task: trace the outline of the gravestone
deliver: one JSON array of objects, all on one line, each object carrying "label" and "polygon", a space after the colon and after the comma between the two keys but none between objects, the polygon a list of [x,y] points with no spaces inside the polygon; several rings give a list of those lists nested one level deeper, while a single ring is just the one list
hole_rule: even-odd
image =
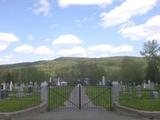
[{"label": "gravestone", "polygon": [[126,86],[125,85],[121,85],[121,91],[126,91]]},{"label": "gravestone", "polygon": [[139,85],[137,85],[136,88],[136,96],[139,98],[143,97],[142,96],[141,86]]},{"label": "gravestone", "polygon": [[99,81],[99,85],[101,86],[102,85],[102,81]]},{"label": "gravestone", "polygon": [[8,91],[6,89],[6,84],[4,83],[0,85],[0,99],[3,99],[1,100],[8,98]]},{"label": "gravestone", "polygon": [[6,83],[4,81],[1,85],[3,85],[1,87],[4,91],[6,88]]},{"label": "gravestone", "polygon": [[31,81],[28,85],[28,95],[32,95],[33,89],[33,83]]},{"label": "gravestone", "polygon": [[60,78],[58,77],[57,87],[58,86],[62,85],[60,83]]},{"label": "gravestone", "polygon": [[49,83],[52,83],[52,78],[50,77],[49,79]]},{"label": "gravestone", "polygon": [[144,83],[144,89],[148,89],[148,84],[146,83]]},{"label": "gravestone", "polygon": [[119,94],[120,90],[118,81],[113,81],[112,84],[112,103],[120,101],[119,100]]},{"label": "gravestone", "polygon": [[106,83],[105,76],[102,76],[102,85],[104,86]]},{"label": "gravestone", "polygon": [[38,90],[38,83],[36,82],[34,82],[34,90]]},{"label": "gravestone", "polygon": [[151,82],[150,85],[150,90],[154,90],[155,89],[155,85],[154,82]]},{"label": "gravestone", "polygon": [[129,97],[130,96],[132,92],[132,90],[131,86],[128,86],[127,89]]},{"label": "gravestone", "polygon": [[62,81],[61,84],[61,86],[67,86],[68,84],[68,82],[64,81]]},{"label": "gravestone", "polygon": [[12,91],[13,89],[13,84],[11,80],[9,87],[9,91]]},{"label": "gravestone", "polygon": [[25,84],[23,83],[21,83],[21,85],[24,89],[25,88]]},{"label": "gravestone", "polygon": [[151,95],[152,99],[158,99],[159,98],[159,94],[158,91],[153,91],[151,92],[152,96]]},{"label": "gravestone", "polygon": [[151,82],[152,81],[148,80],[148,89],[152,88],[151,87]]},{"label": "gravestone", "polygon": [[9,89],[10,85],[11,84],[7,83],[5,85],[5,90],[9,91],[10,87]]},{"label": "gravestone", "polygon": [[14,89],[17,90],[18,88],[18,86],[16,82],[14,85]]},{"label": "gravestone", "polygon": [[44,103],[48,104],[48,84],[45,80],[45,82],[41,83],[41,102]]},{"label": "gravestone", "polygon": [[145,80],[143,80],[142,85],[145,90],[147,88],[147,84],[146,84]]},{"label": "gravestone", "polygon": [[86,78],[84,80],[85,85],[88,85],[89,84],[89,80],[90,79]]},{"label": "gravestone", "polygon": [[21,98],[25,96],[24,94],[24,90],[23,86],[19,83],[17,86],[17,91],[16,96],[17,98]]}]

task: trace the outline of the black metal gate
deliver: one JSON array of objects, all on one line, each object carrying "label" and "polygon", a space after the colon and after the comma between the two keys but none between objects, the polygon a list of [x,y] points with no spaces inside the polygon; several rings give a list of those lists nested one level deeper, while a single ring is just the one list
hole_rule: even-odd
[{"label": "black metal gate", "polygon": [[48,105],[49,111],[52,110],[71,110],[75,111],[84,110],[111,110],[111,87],[107,86],[98,86],[100,85],[92,86],[86,86],[79,85],[75,86],[49,86],[49,98]]}]

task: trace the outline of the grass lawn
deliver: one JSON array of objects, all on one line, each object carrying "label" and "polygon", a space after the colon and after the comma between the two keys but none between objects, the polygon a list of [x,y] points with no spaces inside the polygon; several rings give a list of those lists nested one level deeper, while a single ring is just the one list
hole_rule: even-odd
[{"label": "grass lawn", "polygon": [[100,106],[106,108],[106,109],[110,109],[111,105],[111,101],[110,96],[111,98],[110,93],[110,89],[106,88],[107,87],[95,86],[87,86],[86,88],[85,86],[86,93],[94,104],[98,106]]},{"label": "grass lawn", "polygon": [[2,100],[0,102],[0,112],[12,112],[22,110],[30,107],[35,106],[40,104],[40,96],[38,94],[34,94],[31,96],[26,96],[22,98],[16,98],[16,97],[15,95],[11,97],[8,98],[10,99]]},{"label": "grass lawn", "polygon": [[61,106],[64,106],[64,102],[69,98],[70,94],[72,91],[74,87],[72,86],[68,86],[64,87],[60,87],[50,88],[49,95],[49,108],[50,110]]},{"label": "grass lawn", "polygon": [[149,91],[143,91],[142,93],[142,97],[140,98],[137,97],[135,91],[132,91],[131,95],[129,95],[126,93],[120,94],[120,103],[121,105],[137,109],[141,110],[150,111],[160,111],[160,99],[150,99],[149,94],[150,96]]}]

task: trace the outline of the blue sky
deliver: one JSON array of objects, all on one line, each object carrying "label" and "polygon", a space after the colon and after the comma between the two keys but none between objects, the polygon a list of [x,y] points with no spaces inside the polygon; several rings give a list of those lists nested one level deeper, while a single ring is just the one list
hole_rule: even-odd
[{"label": "blue sky", "polygon": [[77,57],[96,57],[121,56],[125,55],[136,56],[140,56],[139,52],[142,48],[143,44],[148,40],[157,39],[155,40],[160,41],[160,0],[0,0],[0,64],[6,64],[22,62],[29,62],[33,61],[53,59],[64,56]]}]

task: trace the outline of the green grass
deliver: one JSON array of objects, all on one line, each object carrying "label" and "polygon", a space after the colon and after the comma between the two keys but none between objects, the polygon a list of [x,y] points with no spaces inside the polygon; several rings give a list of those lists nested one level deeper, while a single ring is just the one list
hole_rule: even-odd
[{"label": "green grass", "polygon": [[50,88],[49,95],[49,108],[50,110],[61,106],[64,106],[64,102],[69,98],[70,94],[74,87],[72,86],[67,86],[65,87],[60,87]]},{"label": "green grass", "polygon": [[160,111],[160,99],[150,99],[149,91],[143,91],[142,93],[142,97],[140,98],[137,97],[135,91],[132,91],[131,95],[129,95],[126,93],[120,94],[120,103],[121,105],[137,109],[141,110],[150,111]]},{"label": "green grass", "polygon": [[21,110],[35,106],[40,104],[40,96],[38,94],[34,94],[31,96],[26,96],[22,98],[16,98],[16,96],[9,97],[9,99],[3,100],[0,101],[0,112],[12,112]]},{"label": "green grass", "polygon": [[88,95],[92,102],[93,103],[98,106],[105,107],[103,108],[110,109],[111,105],[111,103],[110,99],[111,101],[110,96],[111,98],[110,93],[110,89],[106,88],[107,87],[93,86],[84,87],[86,88],[86,94]]}]

